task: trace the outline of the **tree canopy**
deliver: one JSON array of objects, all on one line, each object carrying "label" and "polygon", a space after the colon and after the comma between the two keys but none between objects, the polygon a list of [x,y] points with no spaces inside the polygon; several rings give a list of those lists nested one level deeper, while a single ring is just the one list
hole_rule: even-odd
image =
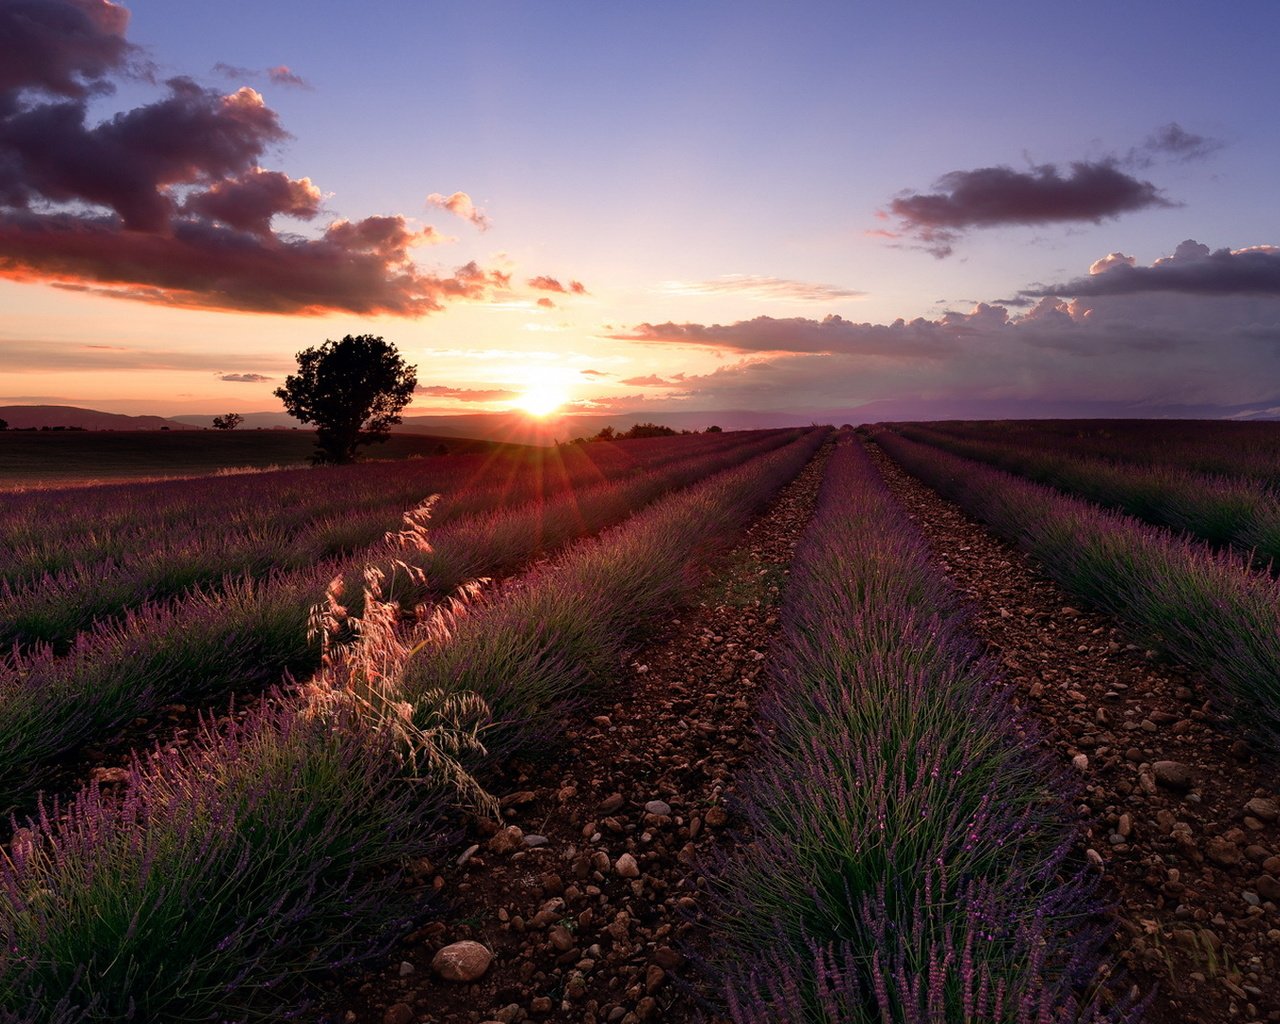
[{"label": "tree canopy", "polygon": [[402,422],[399,413],[410,401],[417,382],[415,366],[407,365],[393,345],[374,335],[346,336],[336,342],[328,339],[320,348],[312,347],[297,354],[298,373],[287,377],[284,385],[273,393],[283,401],[288,412],[302,422],[317,425],[317,451],[312,461],[343,463],[354,461],[358,445],[386,441],[392,425]]},{"label": "tree canopy", "polygon": [[232,411],[224,416],[217,416],[213,418],[212,424],[215,429],[226,430],[233,430],[243,422],[244,417],[240,414]]}]

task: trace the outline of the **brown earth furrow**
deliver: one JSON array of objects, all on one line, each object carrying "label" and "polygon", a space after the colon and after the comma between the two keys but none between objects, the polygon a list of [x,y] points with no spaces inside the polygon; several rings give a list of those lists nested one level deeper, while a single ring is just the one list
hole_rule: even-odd
[{"label": "brown earth furrow", "polygon": [[[695,1020],[705,985],[682,955],[701,939],[691,918],[699,899],[698,866],[726,839],[725,799],[752,750],[754,699],[765,678],[770,644],[778,631],[777,611],[795,544],[811,518],[827,450],[823,449],[742,536],[734,550],[713,569],[690,607],[678,609],[620,669],[614,701],[566,733],[565,742],[539,761],[509,764],[493,788],[502,798],[505,826],[476,820],[447,865],[419,865],[417,886],[434,885],[452,904],[447,916],[407,937],[387,965],[343,982],[317,1021],[392,1024],[499,1021],[618,1022]],[[431,966],[440,949],[463,940],[477,941],[494,954],[485,975],[470,983],[441,980]]]},{"label": "brown earth furrow", "polygon": [[1002,666],[1016,703],[1042,724],[1047,743],[1080,772],[1081,853],[1104,876],[1103,896],[1114,902],[1116,930],[1109,947],[1130,981],[1155,994],[1147,1016],[1154,1022],[1280,1021],[1280,831],[1275,770],[1257,758],[1238,730],[1214,711],[1209,686],[1190,671],[1133,642],[1113,619],[1088,609],[1039,572],[1031,558],[997,538],[872,447],[873,454],[888,484],[931,544],[951,581],[972,603],[974,631]]}]

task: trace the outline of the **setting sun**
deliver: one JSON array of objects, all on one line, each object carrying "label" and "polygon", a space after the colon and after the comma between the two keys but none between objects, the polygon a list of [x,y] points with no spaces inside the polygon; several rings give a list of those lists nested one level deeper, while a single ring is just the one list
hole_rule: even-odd
[{"label": "setting sun", "polygon": [[530,375],[521,395],[514,403],[515,407],[532,416],[545,417],[559,410],[570,398],[567,381],[557,372],[546,370],[530,371]]}]

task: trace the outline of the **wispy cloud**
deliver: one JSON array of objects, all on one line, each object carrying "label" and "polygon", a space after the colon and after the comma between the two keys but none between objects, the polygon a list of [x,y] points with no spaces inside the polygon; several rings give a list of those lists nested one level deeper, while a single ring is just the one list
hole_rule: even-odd
[{"label": "wispy cloud", "polygon": [[1188,131],[1176,122],[1170,122],[1154,131],[1141,145],[1130,150],[1125,162],[1137,167],[1149,168],[1162,159],[1182,163],[1204,159],[1223,148],[1225,143],[1218,139]]},{"label": "wispy cloud", "polygon": [[519,396],[519,392],[505,388],[472,389],[464,388],[457,388],[440,385],[424,386],[420,385],[415,388],[415,394],[439,398],[446,398],[466,402],[490,402],[511,399]]},{"label": "wispy cloud", "polygon": [[769,276],[730,274],[710,280],[698,282],[668,281],[661,286],[664,292],[680,295],[740,294],[750,298],[771,301],[831,301],[863,297],[867,293],[834,285],[806,282]]},{"label": "wispy cloud", "polygon": [[950,256],[965,230],[997,226],[1101,221],[1139,210],[1174,206],[1155,185],[1122,172],[1115,159],[1073,162],[1066,176],[1050,163],[1019,171],[1003,166],[953,171],[938,179],[934,192],[901,195],[892,200],[884,216],[898,218],[898,230],[876,232],[885,237],[910,237],[939,258]]},{"label": "wispy cloud", "polygon": [[485,231],[491,226],[491,222],[483,210],[477,208],[469,194],[462,191],[456,191],[448,196],[438,193],[432,193],[427,198],[427,204],[442,209],[462,219],[470,222],[480,230]]},{"label": "wispy cloud", "polygon": [[218,375],[218,379],[225,382],[246,383],[262,383],[269,382],[276,379],[268,376],[256,373],[228,373]]},{"label": "wispy cloud", "polygon": [[312,89],[310,83],[287,66],[282,64],[262,69],[255,69],[232,65],[224,62],[218,62],[213,67],[213,71],[229,80],[242,82],[265,80],[275,85],[308,90]]},{"label": "wispy cloud", "polygon": [[[119,345],[70,343],[57,341],[6,339],[0,345],[0,369],[10,372],[128,370],[199,370],[221,375],[228,360],[225,352],[200,352]],[[241,356],[236,358],[241,365],[262,370],[280,371],[286,369],[278,358],[263,356]]]},{"label": "wispy cloud", "polygon": [[620,384],[630,386],[657,387],[678,387],[684,384],[686,377],[682,372],[666,378],[653,374],[628,378],[620,381]]}]

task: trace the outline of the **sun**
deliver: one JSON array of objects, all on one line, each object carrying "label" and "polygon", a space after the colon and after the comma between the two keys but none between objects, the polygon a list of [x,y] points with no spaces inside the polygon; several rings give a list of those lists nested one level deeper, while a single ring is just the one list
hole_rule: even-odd
[{"label": "sun", "polygon": [[539,368],[529,370],[521,395],[514,402],[515,407],[532,416],[540,418],[548,416],[560,410],[570,398],[568,384],[563,375],[549,369]]}]

